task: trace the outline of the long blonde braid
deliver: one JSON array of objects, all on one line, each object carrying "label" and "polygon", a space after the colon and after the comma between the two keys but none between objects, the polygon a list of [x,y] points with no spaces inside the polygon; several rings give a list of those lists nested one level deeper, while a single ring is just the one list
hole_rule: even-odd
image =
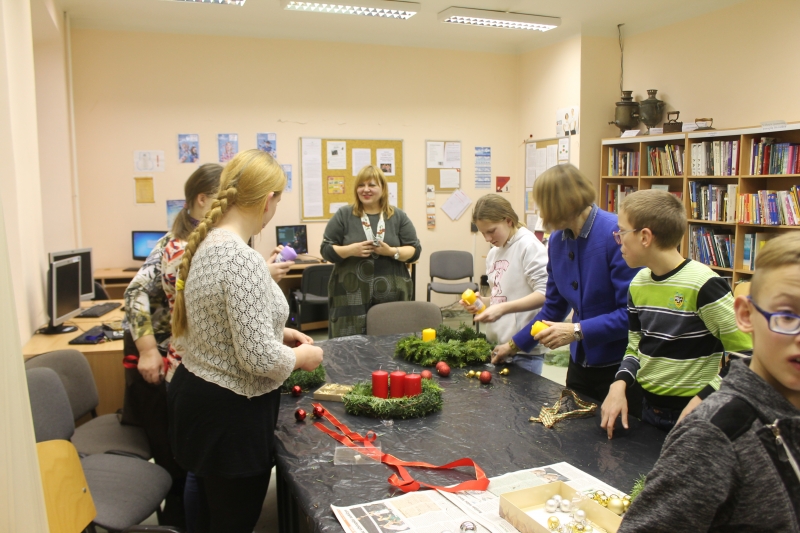
[{"label": "long blonde braid", "polygon": [[286,178],[280,166],[269,154],[255,149],[239,153],[232,159],[222,172],[220,190],[207,215],[189,236],[179,268],[175,300],[172,316],[172,335],[178,337],[188,332],[188,321],[183,289],[189,273],[193,257],[210,230],[218,225],[229,208],[235,205],[245,209],[254,208],[263,212],[268,193],[282,191],[286,184]]}]

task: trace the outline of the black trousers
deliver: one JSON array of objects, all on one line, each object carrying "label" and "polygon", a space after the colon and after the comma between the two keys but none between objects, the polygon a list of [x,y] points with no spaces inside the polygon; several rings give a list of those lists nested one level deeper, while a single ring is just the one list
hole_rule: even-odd
[{"label": "black trousers", "polygon": [[197,518],[197,533],[252,533],[259,519],[269,484],[271,471],[265,473],[257,476],[238,478],[228,478],[217,476],[211,476],[197,477],[201,498],[205,498],[205,505],[200,504],[200,512]]},{"label": "black trousers", "polygon": [[[619,364],[607,367],[585,367],[574,362],[570,358],[566,381],[566,386],[579,394],[595,401],[599,404],[604,400],[608,393],[610,385],[615,381],[615,376],[619,368]],[[628,403],[628,414],[641,419],[642,407],[642,392],[639,383],[635,383],[626,389],[626,395]]]}]

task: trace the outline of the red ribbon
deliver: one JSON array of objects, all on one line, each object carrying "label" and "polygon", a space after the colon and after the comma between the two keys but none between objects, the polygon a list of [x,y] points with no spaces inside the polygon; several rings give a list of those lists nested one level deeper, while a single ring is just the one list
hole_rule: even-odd
[{"label": "red ribbon", "polygon": [[[396,469],[398,473],[388,477],[388,482],[404,492],[418,491],[421,487],[440,490],[447,492],[457,492],[467,490],[478,490],[483,491],[487,489],[489,481],[482,469],[471,458],[464,458],[439,466],[417,461],[403,461],[389,454],[379,452],[371,443],[378,437],[373,431],[368,431],[365,437],[351,430],[339,421],[329,412],[329,411],[324,410],[323,417],[331,423],[339,432],[330,429],[320,422],[315,422],[313,425],[339,442],[351,448],[365,448],[365,455],[377,459],[380,454],[379,461]],[[476,474],[476,479],[463,482],[452,487],[447,487],[432,485],[415,480],[405,467],[419,467],[437,469],[451,469],[463,466],[474,467]],[[323,407],[319,404],[311,404],[315,407]]]}]

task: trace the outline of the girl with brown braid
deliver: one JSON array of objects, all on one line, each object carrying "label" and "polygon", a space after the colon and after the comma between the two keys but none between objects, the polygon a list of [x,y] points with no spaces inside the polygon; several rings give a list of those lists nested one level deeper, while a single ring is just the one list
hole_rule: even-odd
[{"label": "girl with brown braid", "polygon": [[273,217],[287,181],[279,164],[266,152],[251,150],[237,154],[223,170],[219,192],[208,214],[189,237],[180,266],[172,322],[174,334],[187,349],[169,387],[170,441],[178,463],[196,476],[206,503],[198,520],[197,531],[222,532],[251,532],[257,522],[269,482],[274,434],[280,398],[279,387],[294,369],[314,370],[321,362],[323,354],[310,338],[296,330],[283,328],[290,311],[284,295],[271,276],[262,256],[246,244],[250,237],[260,232]]}]

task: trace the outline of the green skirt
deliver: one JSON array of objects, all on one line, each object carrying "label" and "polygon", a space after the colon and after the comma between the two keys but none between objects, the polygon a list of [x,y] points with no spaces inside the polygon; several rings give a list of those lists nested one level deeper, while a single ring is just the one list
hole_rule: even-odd
[{"label": "green skirt", "polygon": [[335,265],[328,285],[329,303],[329,338],[366,334],[366,313],[372,306],[382,303],[398,301],[409,301],[412,297],[413,285],[406,264],[387,257],[369,258],[358,258],[350,257]]}]

